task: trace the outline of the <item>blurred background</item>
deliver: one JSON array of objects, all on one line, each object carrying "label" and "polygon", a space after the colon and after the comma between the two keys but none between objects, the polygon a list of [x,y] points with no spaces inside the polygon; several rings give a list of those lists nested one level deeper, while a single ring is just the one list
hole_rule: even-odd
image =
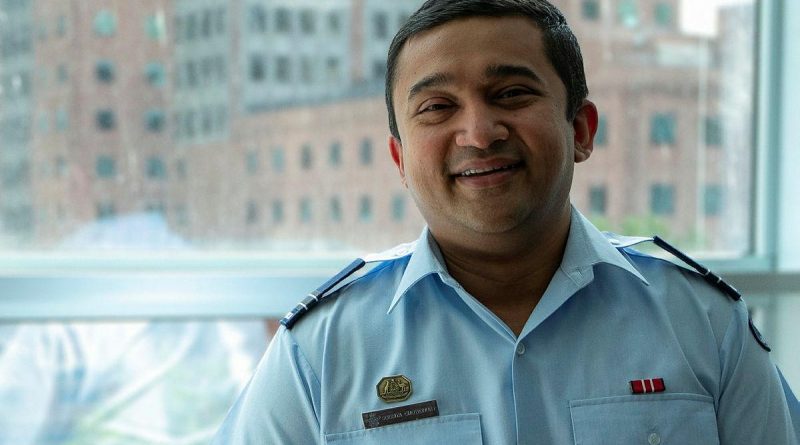
[{"label": "blurred background", "polygon": [[[206,444],[259,360],[284,312],[355,256],[417,238],[424,223],[403,188],[387,151],[388,124],[383,100],[386,50],[399,25],[423,2],[415,0],[0,0],[0,444]],[[788,40],[800,31],[800,3],[789,0],[556,0],[582,45],[591,97],[601,111],[595,151],[589,162],[578,165],[571,199],[599,228],[634,235],[661,235],[715,269],[745,293],[752,315],[773,346],[772,356],[797,392],[800,387],[800,350],[796,342],[800,317],[800,208],[794,195],[800,184],[800,156],[794,136],[800,92],[789,74],[800,72],[800,50]]]}]

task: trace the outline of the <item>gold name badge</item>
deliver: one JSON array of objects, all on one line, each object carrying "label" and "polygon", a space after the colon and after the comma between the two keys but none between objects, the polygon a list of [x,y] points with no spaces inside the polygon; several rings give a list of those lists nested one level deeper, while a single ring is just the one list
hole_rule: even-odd
[{"label": "gold name badge", "polygon": [[389,403],[403,401],[409,398],[412,392],[412,383],[408,378],[402,375],[383,377],[376,386],[379,398],[385,402]]}]

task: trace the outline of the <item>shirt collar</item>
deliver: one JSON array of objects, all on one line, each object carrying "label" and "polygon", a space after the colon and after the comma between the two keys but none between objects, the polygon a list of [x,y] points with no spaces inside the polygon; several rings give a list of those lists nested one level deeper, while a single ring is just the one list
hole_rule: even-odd
[{"label": "shirt collar", "polygon": [[[647,285],[650,285],[641,274],[626,258],[618,249],[612,246],[608,239],[577,210],[573,206],[571,216],[570,231],[560,269],[569,276],[576,271],[593,268],[594,265],[603,263],[618,267],[630,273]],[[422,279],[432,274],[437,274],[441,277],[449,277],[441,252],[429,229],[425,227],[417,241],[401,280],[388,309],[387,313],[392,311],[407,292]]]}]

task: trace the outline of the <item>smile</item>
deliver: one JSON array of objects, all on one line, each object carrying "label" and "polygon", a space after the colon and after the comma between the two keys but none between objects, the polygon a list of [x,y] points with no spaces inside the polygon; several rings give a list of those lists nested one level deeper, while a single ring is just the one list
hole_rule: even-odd
[{"label": "smile", "polygon": [[517,168],[522,166],[522,162],[516,163],[504,166],[481,169],[469,169],[462,172],[453,176],[457,177],[470,177],[483,176],[491,174],[509,170]]}]

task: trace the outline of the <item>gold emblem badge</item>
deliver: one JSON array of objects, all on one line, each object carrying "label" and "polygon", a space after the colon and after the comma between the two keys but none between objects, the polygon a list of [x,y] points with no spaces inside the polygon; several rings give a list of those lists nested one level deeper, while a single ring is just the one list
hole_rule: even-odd
[{"label": "gold emblem badge", "polygon": [[376,386],[379,398],[388,403],[403,401],[409,398],[412,392],[412,383],[408,378],[402,375],[383,377]]}]

